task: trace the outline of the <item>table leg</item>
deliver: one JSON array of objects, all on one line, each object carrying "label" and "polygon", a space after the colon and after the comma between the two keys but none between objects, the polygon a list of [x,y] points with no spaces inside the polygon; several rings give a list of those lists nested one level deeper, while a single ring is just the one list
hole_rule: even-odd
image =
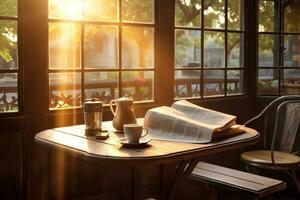
[{"label": "table leg", "polygon": [[170,192],[167,198],[169,200],[175,199],[174,198],[175,193],[176,195],[176,191],[179,185],[183,179],[189,177],[192,172],[196,166],[198,162],[198,159],[193,159],[189,160],[181,161],[176,172],[174,181],[170,189]]},{"label": "table leg", "polygon": [[136,176],[135,178],[136,174],[136,171],[135,166],[132,166],[131,169],[131,199],[134,200],[136,199]]}]

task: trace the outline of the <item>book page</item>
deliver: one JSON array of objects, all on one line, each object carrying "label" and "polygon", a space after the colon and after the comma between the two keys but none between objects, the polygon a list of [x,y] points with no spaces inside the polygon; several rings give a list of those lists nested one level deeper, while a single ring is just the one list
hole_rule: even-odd
[{"label": "book page", "polygon": [[185,114],[187,117],[203,123],[206,124],[217,126],[220,130],[223,130],[228,128],[235,124],[236,118],[235,116],[219,112],[201,107],[189,102],[185,100],[182,100],[175,102],[171,107]]},{"label": "book page", "polygon": [[185,113],[179,111],[169,107],[163,106],[158,108],[150,109],[146,114],[144,120],[144,126],[149,129],[149,133],[152,138],[162,140],[176,141],[180,142],[199,143],[207,143],[211,141],[214,130],[219,127],[215,125],[204,124],[199,121],[196,121],[187,117],[186,117]]},{"label": "book page", "polygon": [[149,129],[149,133],[154,139],[174,141],[182,142],[197,143],[207,143],[211,141],[216,138],[221,138],[224,136],[228,136],[237,134],[241,133],[235,128],[231,128],[235,123],[236,117],[234,116],[201,107],[191,103],[185,100],[175,102],[171,107],[164,106],[151,109],[146,113],[144,120],[144,126]]}]

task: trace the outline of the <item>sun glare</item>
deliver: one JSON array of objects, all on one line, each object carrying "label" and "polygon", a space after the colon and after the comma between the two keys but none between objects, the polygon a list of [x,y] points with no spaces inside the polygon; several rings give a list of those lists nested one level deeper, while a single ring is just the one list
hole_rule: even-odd
[{"label": "sun glare", "polygon": [[[50,3],[50,8],[54,8],[53,10],[55,10],[55,14],[54,15],[63,17],[63,18],[80,20],[84,17],[82,17],[83,10],[82,12],[83,7],[83,3],[82,0],[63,0],[65,1],[57,0],[51,0]],[[53,9],[49,9],[51,10]]]}]

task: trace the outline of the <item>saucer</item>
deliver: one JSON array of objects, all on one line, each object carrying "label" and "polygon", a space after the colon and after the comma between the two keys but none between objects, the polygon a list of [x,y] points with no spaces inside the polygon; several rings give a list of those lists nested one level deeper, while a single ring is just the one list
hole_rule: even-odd
[{"label": "saucer", "polygon": [[129,143],[128,139],[125,137],[126,138],[121,138],[118,140],[123,146],[130,147],[141,147],[147,145],[147,143],[148,143],[152,140],[151,137],[147,136],[140,138],[139,143]]}]

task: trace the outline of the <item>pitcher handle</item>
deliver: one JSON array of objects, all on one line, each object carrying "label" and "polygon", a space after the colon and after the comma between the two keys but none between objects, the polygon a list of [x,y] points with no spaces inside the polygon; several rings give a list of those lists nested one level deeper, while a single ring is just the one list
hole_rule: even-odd
[{"label": "pitcher handle", "polygon": [[115,102],[115,100],[111,100],[110,103],[110,109],[114,117],[115,115],[116,117],[116,112],[113,107],[113,105]]}]

